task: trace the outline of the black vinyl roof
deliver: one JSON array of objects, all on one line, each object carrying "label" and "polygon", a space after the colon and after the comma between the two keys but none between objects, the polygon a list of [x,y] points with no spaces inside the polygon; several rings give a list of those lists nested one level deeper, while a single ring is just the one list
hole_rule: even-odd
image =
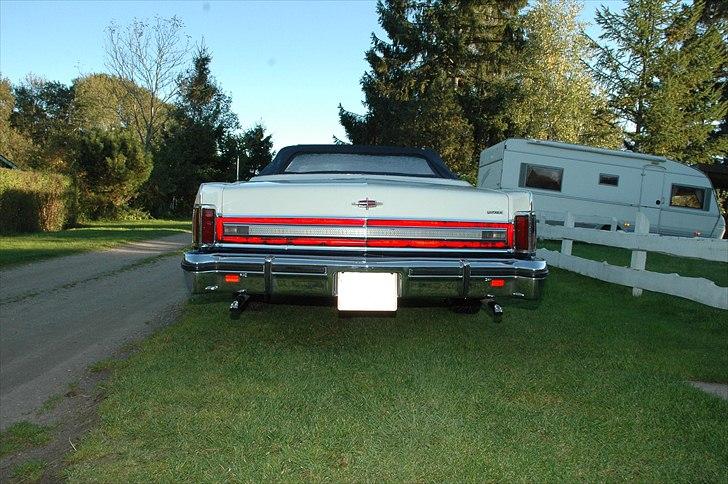
[{"label": "black vinyl roof", "polygon": [[347,154],[393,156],[415,156],[424,158],[437,176],[441,178],[458,179],[456,175],[450,171],[440,157],[434,150],[428,149],[382,146],[348,145],[329,144],[331,145],[298,145],[288,146],[280,150],[271,163],[260,171],[259,175],[269,175],[284,174],[286,168],[295,157],[300,154]]}]

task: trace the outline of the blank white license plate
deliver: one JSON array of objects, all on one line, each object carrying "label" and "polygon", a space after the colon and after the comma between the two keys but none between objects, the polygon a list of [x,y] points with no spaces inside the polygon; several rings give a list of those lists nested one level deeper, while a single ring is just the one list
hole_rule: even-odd
[{"label": "blank white license plate", "polygon": [[338,310],[345,311],[397,311],[397,275],[393,273],[340,272],[337,276],[338,299],[337,304]]}]

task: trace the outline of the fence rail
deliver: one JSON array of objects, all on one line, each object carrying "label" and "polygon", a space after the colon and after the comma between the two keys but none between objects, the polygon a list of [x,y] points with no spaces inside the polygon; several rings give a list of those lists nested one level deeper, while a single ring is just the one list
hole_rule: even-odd
[{"label": "fence rail", "polygon": [[[682,297],[714,307],[728,309],[728,288],[719,287],[712,281],[702,278],[685,277],[677,274],[667,274],[645,271],[647,252],[658,252],[683,257],[688,257],[728,263],[728,240],[661,236],[649,233],[649,222],[644,214],[638,213],[633,234],[620,231],[608,231],[574,227],[574,216],[568,212],[564,217],[564,226],[549,225],[539,222],[538,227],[539,238],[562,241],[561,252],[538,248],[537,254],[546,260],[548,264],[612,283],[633,287],[633,295],[640,296],[643,289]],[[628,249],[632,251],[630,267],[620,267],[571,255],[573,240]]]},{"label": "fence rail", "polygon": [[588,243],[618,247],[633,250],[638,250],[663,253],[683,257],[688,257],[728,263],[728,240],[721,239],[691,238],[668,236],[663,236],[655,234],[632,234],[619,231],[614,232],[584,228],[572,228],[543,224],[539,224],[538,233],[540,238],[552,240],[574,240]]}]

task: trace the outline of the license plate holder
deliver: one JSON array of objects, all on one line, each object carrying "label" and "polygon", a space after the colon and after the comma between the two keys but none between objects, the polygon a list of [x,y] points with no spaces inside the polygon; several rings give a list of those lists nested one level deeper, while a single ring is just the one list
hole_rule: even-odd
[{"label": "license plate holder", "polygon": [[397,311],[398,280],[396,273],[371,272],[338,272],[337,277],[337,308],[341,311]]}]

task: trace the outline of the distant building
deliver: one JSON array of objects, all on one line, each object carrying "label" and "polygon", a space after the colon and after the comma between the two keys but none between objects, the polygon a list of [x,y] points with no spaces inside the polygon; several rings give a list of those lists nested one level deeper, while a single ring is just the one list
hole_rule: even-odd
[{"label": "distant building", "polygon": [[19,167],[6,157],[4,155],[0,154],[0,166],[4,168],[13,169],[19,169]]}]

